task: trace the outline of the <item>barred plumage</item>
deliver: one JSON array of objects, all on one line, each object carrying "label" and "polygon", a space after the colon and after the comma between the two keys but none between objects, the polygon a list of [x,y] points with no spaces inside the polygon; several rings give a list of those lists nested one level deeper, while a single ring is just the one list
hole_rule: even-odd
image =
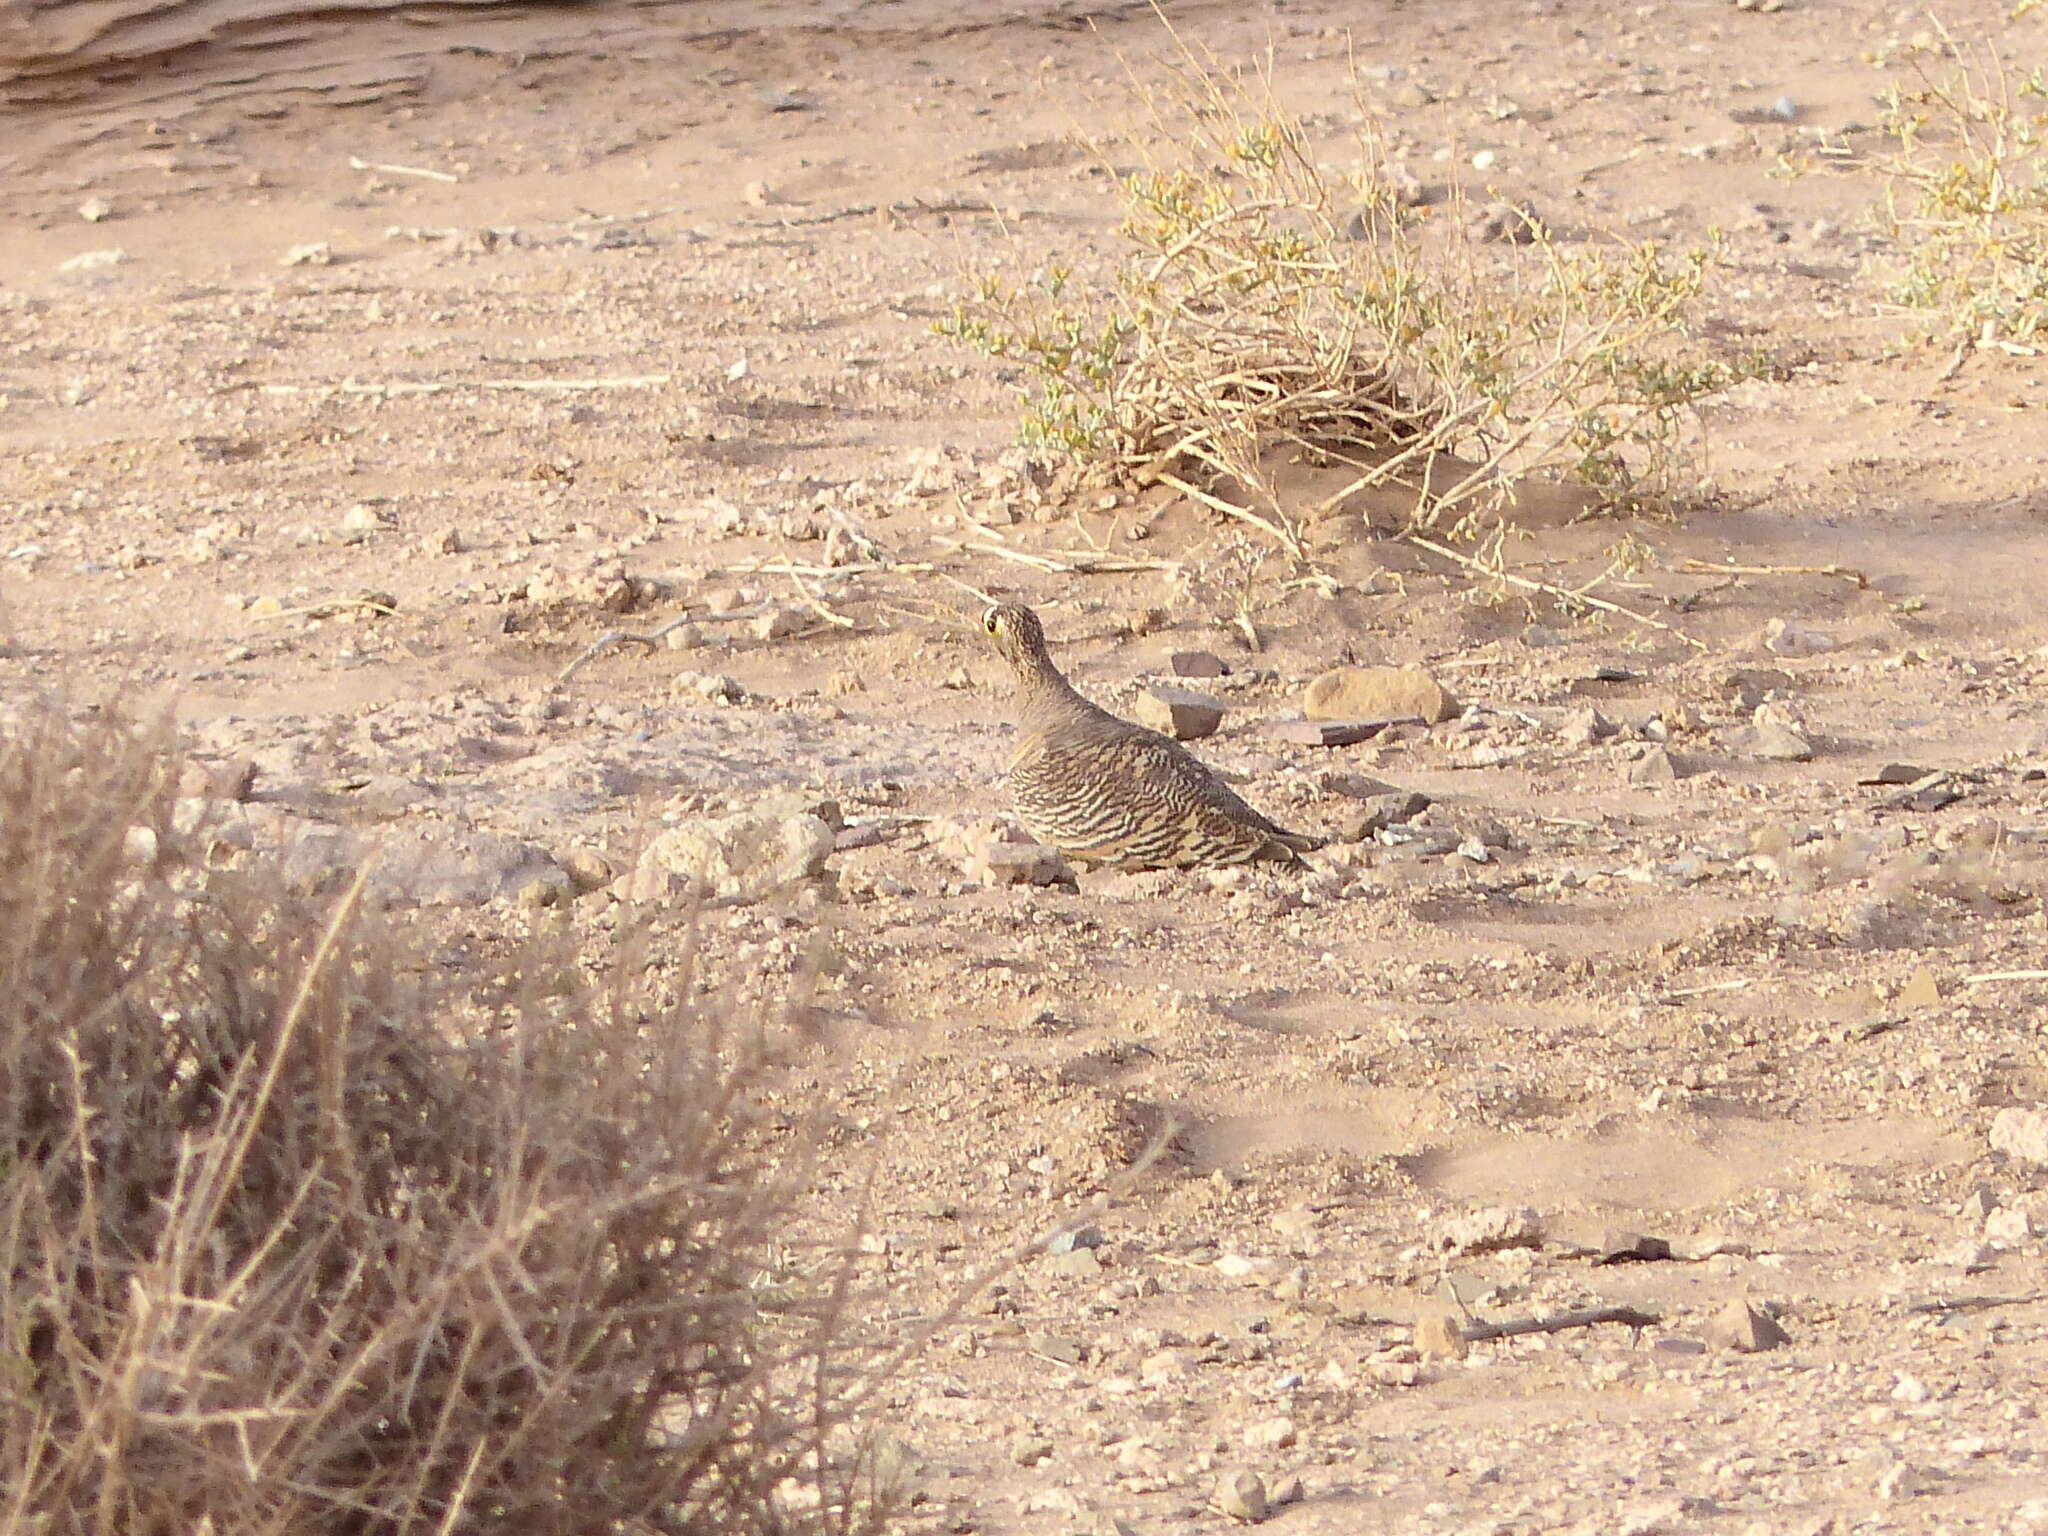
[{"label": "barred plumage", "polygon": [[1049,657],[1040,620],[1027,607],[1005,604],[988,609],[982,623],[1015,676],[1019,737],[1007,778],[1019,819],[1030,834],[1080,866],[1105,865],[1138,869],[1273,861],[1299,865],[1298,853],[1321,845],[1321,840],[1281,828],[1256,811],[1179,744],[1164,735],[1118,718],[1088,701],[1073,689]]}]

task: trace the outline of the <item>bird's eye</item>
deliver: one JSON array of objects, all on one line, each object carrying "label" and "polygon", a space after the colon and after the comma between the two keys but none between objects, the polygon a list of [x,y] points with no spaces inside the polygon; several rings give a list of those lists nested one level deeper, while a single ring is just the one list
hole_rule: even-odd
[{"label": "bird's eye", "polygon": [[984,619],[984,626],[988,633],[995,635],[999,633],[1001,628],[1001,619],[995,612],[989,612]]}]

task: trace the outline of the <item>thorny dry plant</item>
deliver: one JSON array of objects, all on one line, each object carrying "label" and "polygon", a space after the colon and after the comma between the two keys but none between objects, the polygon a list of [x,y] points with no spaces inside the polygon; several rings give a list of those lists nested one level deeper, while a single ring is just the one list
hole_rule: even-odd
[{"label": "thorny dry plant", "polygon": [[907,1345],[865,1337],[855,1233],[801,1241],[829,1101],[812,1066],[793,1076],[773,1022],[712,1000],[657,1007],[625,982],[593,990],[571,957],[537,944],[496,971],[457,979],[364,909],[361,878],[338,904],[310,905],[258,865],[227,867],[176,796],[178,763],[161,736],[37,709],[0,731],[0,974],[0,1487],[0,1533],[126,1536],[517,1532],[774,1536],[875,1531],[890,1506],[873,1461],[843,1442]]},{"label": "thorny dry plant", "polygon": [[1940,22],[1900,54],[1910,77],[1886,89],[1882,125],[1896,145],[1871,166],[1885,183],[1879,228],[1899,248],[1906,268],[1893,294],[1900,303],[1932,318],[1932,336],[1962,347],[2000,346],[2030,354],[2048,332],[2048,74],[2039,62],[2042,37],[2022,38],[2017,30],[2034,4],[2026,2],[2009,17],[2009,44],[1983,39],[1960,43]]},{"label": "thorny dry plant", "polygon": [[[1483,525],[1527,475],[1559,472],[1593,489],[1605,507],[1639,508],[1665,495],[1688,419],[1699,402],[1746,375],[1744,366],[1687,355],[1687,329],[1716,258],[1710,248],[1667,255],[1651,243],[1563,242],[1537,220],[1514,217],[1511,240],[1487,244],[1456,196],[1446,210],[1410,207],[1371,109],[1357,97],[1357,172],[1347,177],[1327,169],[1304,121],[1281,104],[1270,68],[1236,72],[1183,43],[1158,85],[1133,85],[1140,123],[1124,137],[1143,165],[1118,180],[1128,254],[1100,281],[1053,264],[1020,283],[989,273],[936,329],[1030,374],[1024,433],[1115,484],[1163,484],[1257,530],[1299,560],[1307,557],[1306,529],[1368,486],[1419,487],[1412,527],[1464,535]],[[1343,471],[1304,505],[1282,495],[1277,474],[1289,462]]]}]

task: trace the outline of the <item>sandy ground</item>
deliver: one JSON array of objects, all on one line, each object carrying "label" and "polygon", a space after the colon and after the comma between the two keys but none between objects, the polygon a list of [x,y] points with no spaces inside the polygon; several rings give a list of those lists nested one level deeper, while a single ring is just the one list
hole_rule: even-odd
[{"label": "sandy ground", "polygon": [[[713,971],[771,992],[829,935],[821,1010],[857,1054],[843,1125],[849,1198],[879,1158],[870,1247],[905,1326],[983,1259],[1111,1196],[1072,1252],[1032,1254],[923,1360],[888,1405],[924,1531],[1218,1530],[1217,1488],[1262,1478],[1276,1529],[1304,1532],[2033,1531],[2048,1529],[2048,1171],[1990,1145],[1994,1117],[2048,1100],[2040,1043],[2048,981],[1970,979],[2043,965],[2048,383],[2037,358],[1902,349],[1860,180],[1769,175],[1781,151],[1872,140],[1880,76],[1861,56],[1925,21],[1857,0],[1759,13],[1717,3],[1173,6],[1186,35],[1239,58],[1273,42],[1290,103],[1342,125],[1348,50],[1418,175],[1489,148],[1497,185],[1562,223],[1682,242],[1729,232],[1715,323],[1779,364],[1710,410],[1706,508],[1681,525],[1548,530],[1513,546],[1521,570],[1584,580],[1631,531],[1650,560],[1607,592],[1691,637],[1481,595],[1413,549],[1338,529],[1320,554],[1341,594],[1286,591],[1277,559],[1254,573],[1260,653],[1227,623],[1239,539],[1193,507],[1053,496],[1014,449],[1014,379],[929,334],[972,267],[1113,252],[1114,200],[1072,136],[1119,113],[1121,64],[1161,46],[1149,15],[1046,7],[707,4],[377,23],[308,39],[331,73],[297,90],[215,57],[60,90],[14,110],[0,154],[0,677],[11,694],[56,684],[173,701],[203,755],[257,772],[237,835],[321,871],[382,840],[389,898],[479,965],[535,923],[570,924],[601,955],[623,919],[613,885],[652,833],[717,814],[837,801],[836,899],[733,906],[708,918]],[[1227,724],[1198,750],[1290,825],[1340,830],[1366,777],[1434,800],[1407,828],[1317,854],[1306,876],[1090,878],[1079,890],[983,887],[961,852],[1001,804],[1002,680],[950,578],[1037,604],[1079,684],[1120,708],[1181,649],[1223,656]],[[1292,747],[1259,734],[1335,661],[1424,664],[1468,706],[1453,722],[1349,748]],[[1623,1304],[1659,1319],[1418,1351],[1418,1320],[1500,1321]],[[747,614],[599,655],[564,685],[557,674],[600,633],[706,612]],[[1755,756],[1759,701],[1814,745],[1808,762]],[[1712,1323],[1746,1301],[1790,1340],[1737,1352]],[[1669,1261],[1601,1264],[1611,1228],[1668,1240]],[[1118,575],[1057,568],[1094,549],[1157,562]],[[1896,762],[1946,776],[1915,788],[1865,782]],[[1170,1126],[1171,1146],[1133,1181],[1130,1157]],[[1960,31],[2000,13],[1974,0],[1944,13]],[[1856,571],[1718,573],[1695,563]]]}]

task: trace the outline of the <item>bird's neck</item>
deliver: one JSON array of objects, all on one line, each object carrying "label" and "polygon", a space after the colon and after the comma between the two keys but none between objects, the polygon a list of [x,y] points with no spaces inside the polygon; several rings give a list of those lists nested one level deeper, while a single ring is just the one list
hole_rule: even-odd
[{"label": "bird's neck", "polygon": [[1047,722],[1091,707],[1046,657],[1035,662],[1025,661],[1015,667],[1015,704],[1018,723],[1028,731]]}]

